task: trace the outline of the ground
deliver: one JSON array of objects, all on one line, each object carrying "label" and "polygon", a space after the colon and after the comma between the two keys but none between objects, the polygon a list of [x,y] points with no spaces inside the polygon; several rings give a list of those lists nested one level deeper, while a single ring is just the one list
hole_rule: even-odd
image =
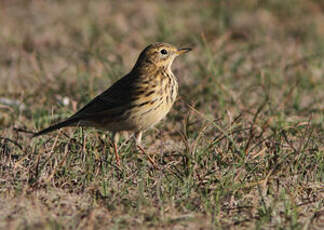
[{"label": "ground", "polygon": [[[324,3],[320,0],[259,1],[255,0],[153,1],[88,1],[84,0],[30,1],[0,1],[0,229],[324,229],[324,203]],[[173,69],[180,86],[179,97],[168,117],[157,126],[145,133],[143,145],[145,153],[136,149],[126,135],[120,142],[121,166],[117,167],[108,133],[94,129],[68,128],[34,139],[28,133],[15,130],[37,131],[72,114],[130,70],[141,50],[149,44],[157,41],[169,42],[179,47],[192,47],[193,51],[175,61]],[[150,163],[149,157],[156,161],[156,168]]]}]

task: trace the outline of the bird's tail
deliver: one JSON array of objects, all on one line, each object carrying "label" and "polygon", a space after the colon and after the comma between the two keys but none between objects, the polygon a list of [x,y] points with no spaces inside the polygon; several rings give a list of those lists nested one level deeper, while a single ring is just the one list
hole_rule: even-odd
[{"label": "bird's tail", "polygon": [[57,124],[51,126],[36,133],[34,133],[32,137],[36,137],[53,131],[59,129],[63,127],[71,126],[78,122],[78,119],[74,118],[70,118],[70,119],[64,121]]}]

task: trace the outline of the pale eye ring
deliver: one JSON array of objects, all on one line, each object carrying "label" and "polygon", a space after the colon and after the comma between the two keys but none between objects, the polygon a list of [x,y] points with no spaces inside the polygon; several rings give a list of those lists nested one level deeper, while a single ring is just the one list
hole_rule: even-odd
[{"label": "pale eye ring", "polygon": [[162,49],[160,52],[161,54],[166,55],[168,53],[166,49]]}]

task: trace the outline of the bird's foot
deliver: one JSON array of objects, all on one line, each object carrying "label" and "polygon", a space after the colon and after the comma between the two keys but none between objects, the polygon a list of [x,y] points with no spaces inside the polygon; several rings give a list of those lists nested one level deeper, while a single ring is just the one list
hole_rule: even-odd
[{"label": "bird's foot", "polygon": [[120,157],[119,157],[117,144],[115,142],[114,147],[114,151],[116,159],[116,162],[119,167],[120,165]]}]

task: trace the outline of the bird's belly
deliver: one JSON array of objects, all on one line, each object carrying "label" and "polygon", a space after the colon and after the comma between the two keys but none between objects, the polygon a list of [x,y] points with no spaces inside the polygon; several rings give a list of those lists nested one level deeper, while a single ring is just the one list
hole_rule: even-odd
[{"label": "bird's belly", "polygon": [[155,125],[162,119],[166,116],[170,109],[171,109],[172,105],[161,105],[161,106],[154,108],[155,107],[145,109],[145,110],[134,111],[126,117],[120,117],[120,119],[117,119],[113,121],[107,122],[105,119],[101,122],[97,122],[95,126],[102,129],[116,132],[121,131],[143,131]]},{"label": "bird's belly", "polygon": [[135,119],[132,119],[132,121],[137,130],[145,130],[152,127],[157,124],[160,120],[164,118],[170,110],[172,106],[173,105],[168,105],[164,104],[156,108],[147,109],[146,111],[143,111],[135,115],[134,114]]}]

